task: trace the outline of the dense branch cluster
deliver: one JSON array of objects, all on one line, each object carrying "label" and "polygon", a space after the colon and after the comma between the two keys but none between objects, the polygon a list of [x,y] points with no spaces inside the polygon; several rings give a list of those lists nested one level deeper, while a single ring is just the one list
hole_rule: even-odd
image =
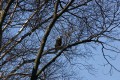
[{"label": "dense branch cluster", "polygon": [[[30,80],[28,79],[35,80],[39,79],[42,80],[57,80],[61,79],[70,80],[69,78],[72,76],[74,77],[76,76],[67,70],[68,65],[73,64],[72,61],[74,62],[73,58],[82,57],[87,58],[92,57],[94,53],[89,49],[96,47],[101,48],[102,53],[107,65],[111,66],[110,71],[111,74],[112,69],[120,72],[120,69],[116,68],[114,64],[110,63],[113,59],[111,55],[105,53],[106,50],[113,52],[116,54],[120,53],[120,49],[110,43],[110,41],[114,41],[120,42],[120,30],[119,32],[120,24],[120,1],[118,0],[63,0],[0,0],[0,78],[4,80]],[[57,46],[61,47],[58,50],[55,46],[56,40],[58,36],[62,36],[62,42]],[[88,71],[94,69],[91,65],[79,63],[83,67],[85,67]]]}]

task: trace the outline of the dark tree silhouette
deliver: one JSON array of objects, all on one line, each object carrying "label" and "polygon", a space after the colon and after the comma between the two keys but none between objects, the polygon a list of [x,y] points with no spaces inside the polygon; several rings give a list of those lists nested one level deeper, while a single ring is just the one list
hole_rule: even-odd
[{"label": "dark tree silhouette", "polygon": [[[120,32],[119,28],[120,24],[120,0],[0,0],[0,13],[0,79],[7,80],[35,80],[39,79],[50,80],[59,80],[63,79],[67,80],[74,79],[79,79],[74,69],[70,69],[70,66],[78,66],[86,69],[89,73],[94,70],[94,65],[82,63],[83,60],[84,63],[84,59],[92,58],[95,54],[95,49],[100,49],[103,57],[105,61],[105,66],[110,66],[109,73],[113,73],[111,72],[114,71],[120,72],[120,69],[116,67],[117,66],[111,62],[117,58],[112,57],[120,54],[120,49],[116,46],[120,41]],[[60,35],[63,37],[56,40],[56,37]],[[107,51],[113,52],[108,54]],[[77,62],[80,60],[81,62]],[[57,49],[57,51],[54,50]]]}]

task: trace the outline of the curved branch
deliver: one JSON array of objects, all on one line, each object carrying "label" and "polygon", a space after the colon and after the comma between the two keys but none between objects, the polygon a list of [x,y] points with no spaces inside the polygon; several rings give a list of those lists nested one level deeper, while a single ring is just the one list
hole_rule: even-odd
[{"label": "curved branch", "polygon": [[63,52],[64,51],[68,48],[75,46],[79,44],[81,44],[93,41],[94,40],[92,40],[86,39],[88,40],[79,41],[69,45],[64,47],[54,58],[45,65],[42,69],[37,72],[37,76],[43,72],[41,71],[43,71],[55,61]]},{"label": "curved branch", "polygon": [[[35,64],[33,68],[33,71],[32,71],[32,77],[31,77],[31,80],[36,80],[38,76],[36,74],[38,69],[39,63],[41,63],[39,61],[42,55],[44,49],[45,44],[50,33],[50,32],[52,29],[56,21],[57,21],[58,18],[68,9],[68,7],[72,4],[73,1],[75,0],[72,0],[65,6],[65,8],[58,14],[56,13],[56,10],[55,11],[53,16],[53,19],[47,28],[45,34],[42,40],[41,46],[40,49],[39,48],[38,54],[36,60],[35,60]],[[59,2],[59,1],[58,1]],[[58,4],[58,3],[57,3]],[[56,9],[56,8],[55,9]]]}]

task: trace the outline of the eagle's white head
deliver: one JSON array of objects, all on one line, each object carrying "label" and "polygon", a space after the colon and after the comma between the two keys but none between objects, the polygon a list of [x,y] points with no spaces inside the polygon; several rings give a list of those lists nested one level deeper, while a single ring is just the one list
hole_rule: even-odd
[{"label": "eagle's white head", "polygon": [[59,39],[63,38],[61,37],[63,36],[58,36]]}]

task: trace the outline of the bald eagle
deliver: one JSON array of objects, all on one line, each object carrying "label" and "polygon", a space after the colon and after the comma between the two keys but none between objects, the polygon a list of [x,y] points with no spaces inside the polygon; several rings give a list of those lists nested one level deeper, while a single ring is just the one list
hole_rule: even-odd
[{"label": "bald eagle", "polygon": [[60,49],[62,44],[62,36],[60,36],[56,39],[55,48],[56,51]]}]

